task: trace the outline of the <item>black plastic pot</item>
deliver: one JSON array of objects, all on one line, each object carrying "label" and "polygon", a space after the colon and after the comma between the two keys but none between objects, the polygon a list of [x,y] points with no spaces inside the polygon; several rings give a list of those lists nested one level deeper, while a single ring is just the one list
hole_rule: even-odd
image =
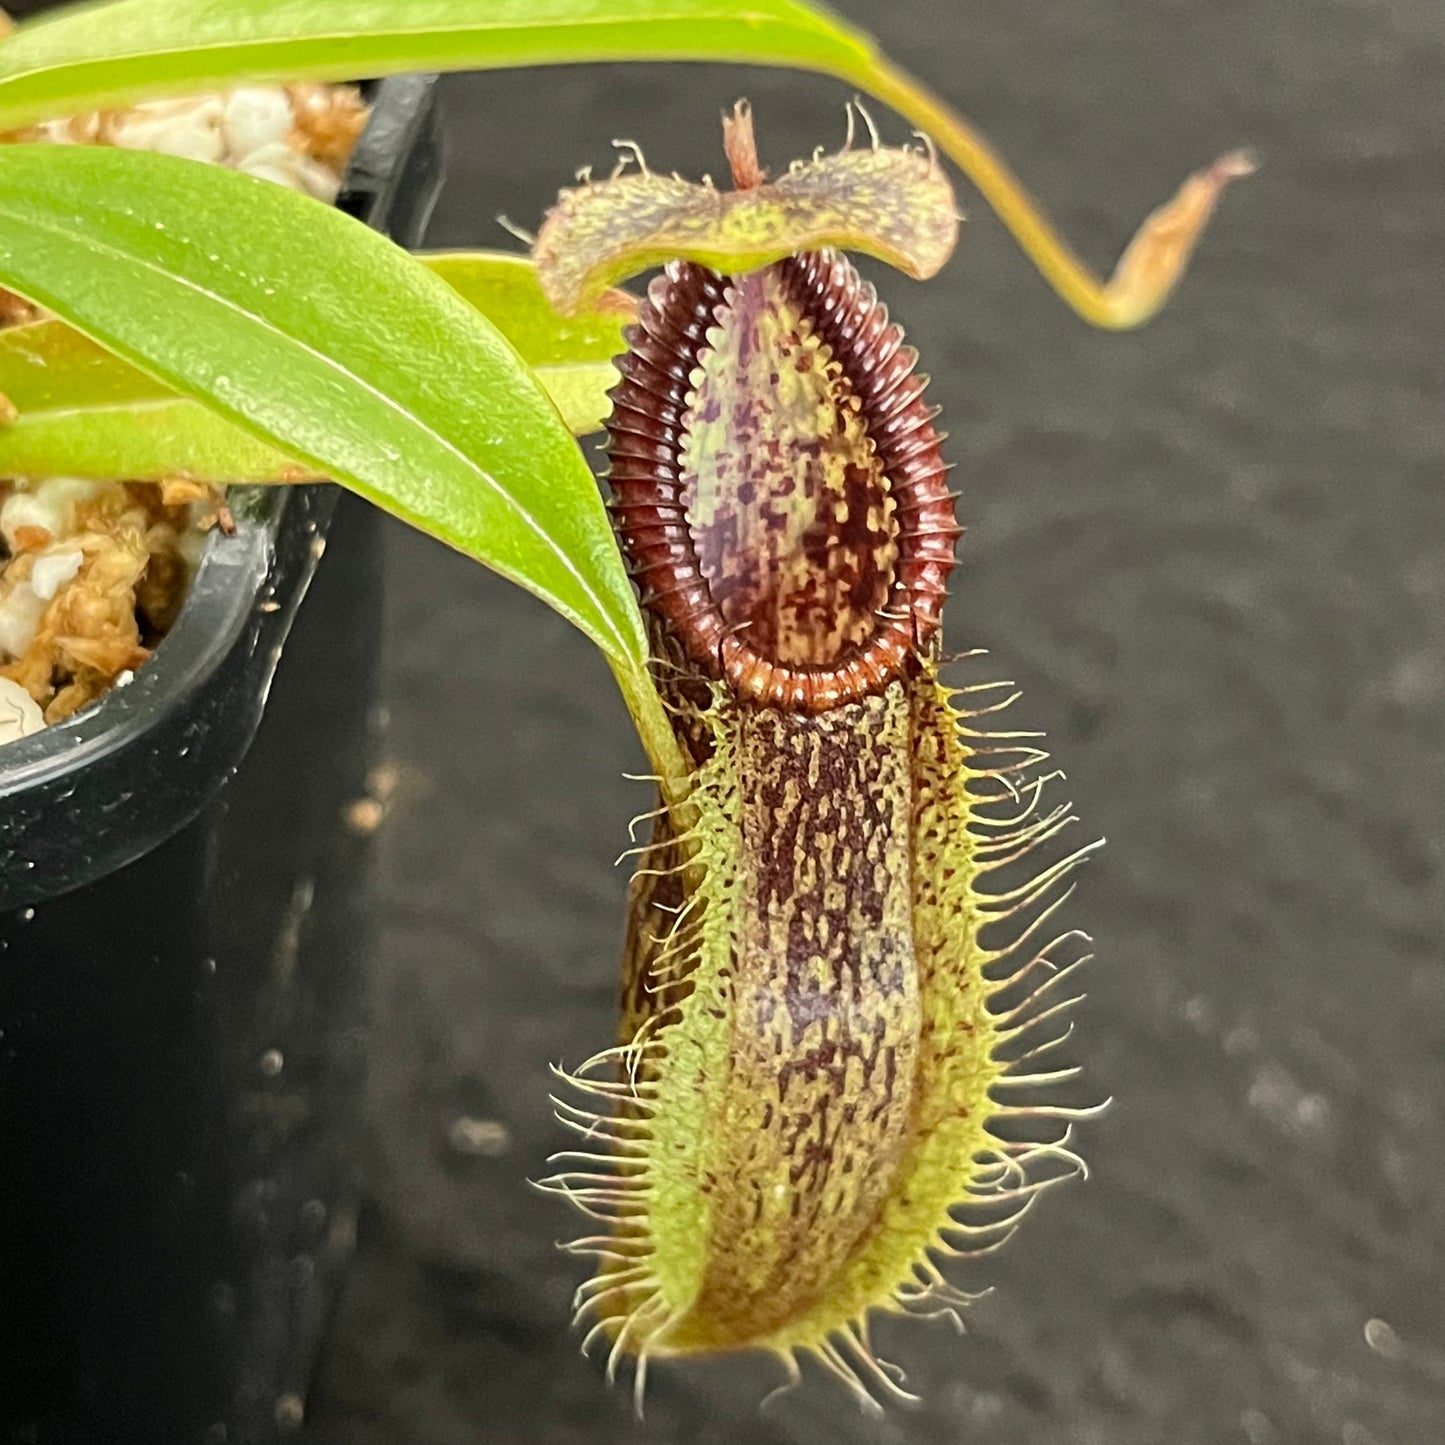
[{"label": "black plastic pot", "polygon": [[[364,833],[348,825],[348,806],[363,795],[371,756],[369,718],[379,607],[379,567],[372,511],[329,486],[232,492],[237,534],[212,537],[177,625],[133,682],[74,720],[0,749],[0,1440],[39,1442],[266,1441],[298,1424],[330,1296],[350,1248],[353,1214],[349,1132],[362,1060],[361,987],[366,953]],[[441,174],[431,76],[381,82],[338,205],[406,245],[418,244]]]}]

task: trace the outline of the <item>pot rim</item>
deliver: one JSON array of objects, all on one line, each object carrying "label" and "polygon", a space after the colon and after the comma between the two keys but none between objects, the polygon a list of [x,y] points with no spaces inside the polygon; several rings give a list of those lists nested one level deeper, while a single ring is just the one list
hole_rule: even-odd
[{"label": "pot rim", "polygon": [[0,797],[48,782],[61,774],[84,768],[126,746],[155,724],[168,708],[178,705],[217,668],[239,638],[252,607],[269,599],[258,596],[266,584],[273,552],[272,536],[288,499],[282,488],[242,487],[228,491],[228,502],[236,519],[236,531],[228,537],[215,532],[208,538],[177,619],[152,656],[126,684],[111,689],[95,703],[67,719],[0,747]]}]

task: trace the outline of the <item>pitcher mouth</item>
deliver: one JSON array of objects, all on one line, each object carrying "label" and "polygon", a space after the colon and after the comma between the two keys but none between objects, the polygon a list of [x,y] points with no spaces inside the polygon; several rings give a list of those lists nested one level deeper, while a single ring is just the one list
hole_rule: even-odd
[{"label": "pitcher mouth", "polygon": [[[646,608],[704,675],[725,683],[743,700],[812,715],[879,692],[910,669],[938,631],[958,535],[933,409],[922,400],[926,380],[915,374],[916,355],[869,286],[844,256],[824,250],[790,258],[744,278],[727,278],[693,262],[674,262],[652,286],[629,335],[609,428],[611,505],[622,547]],[[757,319],[767,329],[781,308],[794,320],[775,337],[787,376],[816,367],[817,429],[780,435],[766,395],[749,412],[728,404],[726,368],[738,359],[768,367],[732,331]],[[768,554],[775,571],[757,575],[758,555]],[[759,317],[741,316],[745,301]]]}]

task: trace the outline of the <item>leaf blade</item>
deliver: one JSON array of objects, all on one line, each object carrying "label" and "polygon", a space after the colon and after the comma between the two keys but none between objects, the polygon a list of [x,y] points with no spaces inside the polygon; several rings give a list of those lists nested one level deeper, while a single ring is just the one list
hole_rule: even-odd
[{"label": "leaf blade", "polygon": [[118,358],[60,320],[44,319],[0,330],[0,391],[22,414],[80,407],[87,408],[158,400],[173,394],[153,378]]},{"label": "leaf blade", "polygon": [[872,49],[862,36],[792,0],[617,0],[456,0],[114,0],[24,24],[0,46],[0,129],[14,128],[77,110],[122,104],[147,95],[175,94],[217,85],[292,78],[345,79],[415,70],[483,69],[630,59],[723,60],[836,68],[860,63]]},{"label": "leaf blade", "polygon": [[[214,482],[287,482],[321,475],[193,403],[60,320],[52,318],[0,330],[0,393],[20,412],[17,420],[0,428],[0,475],[33,476],[64,474],[89,477],[155,480],[183,473]],[[621,331],[636,313],[636,298],[618,290],[606,293],[593,308],[573,318],[561,318],[546,302],[531,261],[521,254],[483,251],[436,253],[418,258],[496,326],[533,369],[574,436],[599,430],[611,406],[607,393],[618,378],[610,360],[626,348]]]},{"label": "leaf blade", "polygon": [[[0,148],[0,282],[61,314],[93,339],[261,440],[337,479],[532,590],[574,622],[618,662],[634,665],[645,655],[641,621],[590,471],[536,378],[505,339],[448,286],[367,227],[272,184],[166,157],[118,150],[18,145]],[[441,381],[434,360],[446,355],[452,372]]]},{"label": "leaf blade", "polygon": [[638,298],[620,289],[605,290],[587,308],[562,316],[547,299],[535,265],[529,256],[513,253],[480,251],[422,253],[416,258],[444,280],[495,324],[532,366],[611,360],[627,349],[622,329],[636,318]]},{"label": "leaf blade", "polygon": [[628,349],[623,329],[635,319],[638,298],[620,289],[605,290],[581,310],[563,317],[549,303],[534,262],[525,255],[487,251],[425,254],[417,258],[493,322],[533,368],[575,436],[581,436],[600,429],[611,410],[610,391],[618,379],[612,360]]},{"label": "leaf blade", "polygon": [[22,417],[0,430],[0,475],[24,477],[63,475],[105,480],[157,481],[183,475],[214,482],[285,483],[324,479],[324,474],[255,438],[194,401],[175,397],[145,401],[137,400],[105,406],[44,411]]},{"label": "leaf blade", "polygon": [[[271,484],[325,479],[324,472],[264,443],[195,401],[180,397],[96,345],[94,352],[154,390],[153,396],[136,387],[134,394],[106,397],[77,395],[70,405],[57,393],[51,405],[32,406],[0,429],[0,477],[74,476],[103,480],[157,481],[181,475],[218,484]],[[581,437],[601,429],[610,408],[609,393],[618,376],[609,362],[545,365],[534,370],[572,435]],[[63,372],[55,378],[57,388],[66,387],[68,377]]]}]

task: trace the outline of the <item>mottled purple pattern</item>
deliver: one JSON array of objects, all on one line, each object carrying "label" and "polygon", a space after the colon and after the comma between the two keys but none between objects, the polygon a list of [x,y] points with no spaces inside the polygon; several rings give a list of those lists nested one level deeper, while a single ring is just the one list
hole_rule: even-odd
[{"label": "mottled purple pattern", "polygon": [[631,331],[610,423],[610,479],[619,538],[666,652],[674,646],[707,677],[725,679],[740,697],[809,713],[880,692],[936,634],[958,531],[923,381],[912,373],[917,356],[846,258],[821,251],[792,258],[740,282],[688,263],[675,263],[654,283]]},{"label": "mottled purple pattern", "polygon": [[726,623],[763,656],[775,661],[829,665],[866,640],[876,626],[874,613],[886,603],[898,551],[896,507],[852,386],[790,291],[779,266],[733,280],[703,356],[695,400],[684,419],[683,498],[698,563]]}]

